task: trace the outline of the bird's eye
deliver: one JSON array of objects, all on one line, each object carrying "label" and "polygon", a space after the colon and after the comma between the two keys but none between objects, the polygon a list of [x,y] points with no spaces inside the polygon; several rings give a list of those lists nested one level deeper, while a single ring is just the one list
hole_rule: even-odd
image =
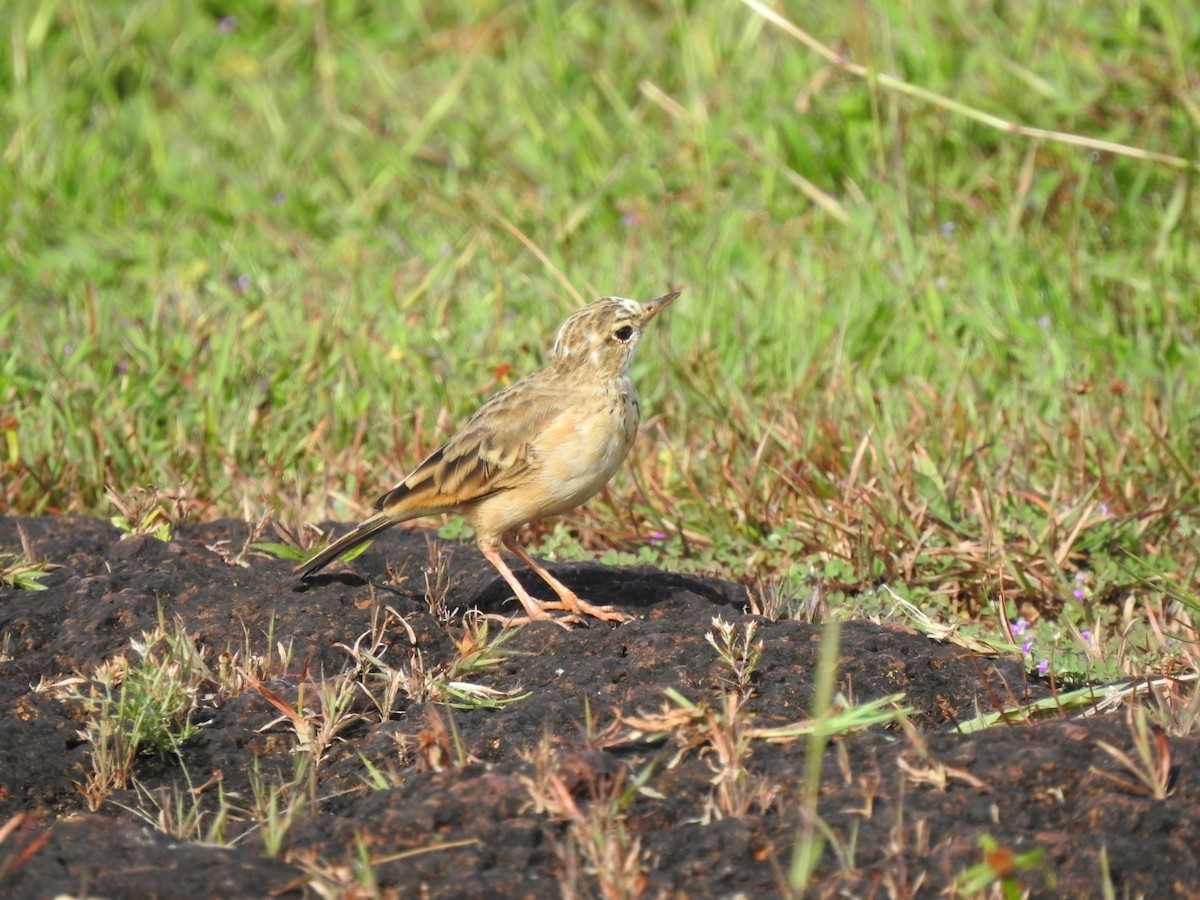
[{"label": "bird's eye", "polygon": [[633,336],[634,330],[632,326],[625,325],[618,329],[613,333],[613,337],[620,342],[627,342]]}]

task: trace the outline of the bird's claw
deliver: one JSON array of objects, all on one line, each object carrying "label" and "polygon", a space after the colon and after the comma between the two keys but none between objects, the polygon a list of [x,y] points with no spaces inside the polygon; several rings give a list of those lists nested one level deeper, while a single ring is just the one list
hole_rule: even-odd
[{"label": "bird's claw", "polygon": [[491,613],[486,615],[486,619],[500,622],[503,628],[532,624],[538,622],[552,622],[570,631],[574,626],[584,624],[584,620],[579,616],[574,614],[558,617],[548,615],[534,616],[528,614],[522,615],[507,616],[502,614]]},{"label": "bird's claw", "polygon": [[576,617],[587,616],[604,621],[620,623],[631,621],[634,617],[611,606],[602,606],[594,605],[576,596],[572,597],[565,597],[559,602],[543,603],[545,609],[564,610]]}]

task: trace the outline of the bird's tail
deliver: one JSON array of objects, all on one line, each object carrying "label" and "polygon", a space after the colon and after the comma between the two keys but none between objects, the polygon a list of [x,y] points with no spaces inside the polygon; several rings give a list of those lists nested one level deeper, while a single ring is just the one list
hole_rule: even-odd
[{"label": "bird's tail", "polygon": [[403,519],[381,512],[367,519],[351,531],[305,561],[296,567],[295,571],[299,574],[301,579],[306,579],[351,549],[357,546],[397,523]]}]

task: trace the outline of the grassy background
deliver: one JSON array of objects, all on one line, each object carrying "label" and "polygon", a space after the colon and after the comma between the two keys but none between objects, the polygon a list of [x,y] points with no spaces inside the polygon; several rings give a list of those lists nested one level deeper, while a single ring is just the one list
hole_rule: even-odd
[{"label": "grassy background", "polygon": [[[643,346],[635,372],[650,419],[628,473],[568,524],[541,530],[547,554],[608,546],[671,566],[755,576],[785,592],[861,601],[883,582],[945,620],[978,622],[1002,634],[1015,616],[1058,622],[1042,641],[1126,668],[1188,657],[1197,561],[1198,299],[1193,171],[1004,133],[838,70],[738,2],[368,2],[364,0],[174,3],[13,0],[0,9],[4,238],[0,271],[0,419],[4,503],[14,513],[111,513],[104,486],[182,488],[195,514],[351,519],[499,385],[537,366],[566,312],[602,293],[647,298],[677,285],[686,291]],[[1200,160],[1200,17],[1166,1],[936,4],[867,0],[856,4],[788,3],[787,16],[852,60],[1008,119]],[[1149,636],[1131,664],[1122,642],[1149,614],[1173,641]]]}]

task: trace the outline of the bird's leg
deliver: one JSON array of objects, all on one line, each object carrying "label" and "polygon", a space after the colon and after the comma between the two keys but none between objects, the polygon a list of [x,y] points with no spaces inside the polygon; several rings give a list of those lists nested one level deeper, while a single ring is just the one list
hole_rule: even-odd
[{"label": "bird's leg", "polygon": [[548,570],[533,559],[515,539],[510,532],[501,538],[505,547],[535,572],[553,589],[560,599],[560,603],[540,604],[541,609],[562,609],[572,613],[588,615],[606,621],[623,622],[630,621],[633,617],[610,606],[596,606],[581,599],[577,594],[551,574]]},{"label": "bird's leg", "polygon": [[[568,629],[570,617],[562,621],[549,615],[546,610],[546,606],[530,595],[520,583],[508,565],[504,562],[497,546],[490,544],[479,543],[479,548],[484,557],[490,562],[513,591],[516,597],[525,609],[526,615],[525,621],[553,621]],[[502,619],[507,624],[523,624],[519,619]]]}]

